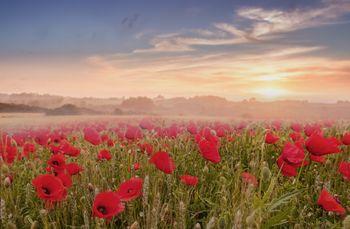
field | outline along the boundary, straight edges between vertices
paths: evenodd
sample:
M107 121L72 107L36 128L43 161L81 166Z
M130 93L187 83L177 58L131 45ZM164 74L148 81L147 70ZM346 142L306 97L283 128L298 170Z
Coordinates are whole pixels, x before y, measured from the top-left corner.
M208 119L170 118L150 117L100 118L96 117L66 118L40 122L41 117L3 117L0 125L1 139L0 144L1 166L1 228L190 228L350 228L350 164L350 126L348 122L321 121L309 123L284 121L241 121L225 119L217 121Z

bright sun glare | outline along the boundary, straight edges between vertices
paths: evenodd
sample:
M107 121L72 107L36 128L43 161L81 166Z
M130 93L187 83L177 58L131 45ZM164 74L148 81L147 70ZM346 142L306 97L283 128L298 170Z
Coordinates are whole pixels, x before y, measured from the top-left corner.
M266 98L276 98L282 96L286 94L286 90L279 88L264 88L256 90L257 93Z

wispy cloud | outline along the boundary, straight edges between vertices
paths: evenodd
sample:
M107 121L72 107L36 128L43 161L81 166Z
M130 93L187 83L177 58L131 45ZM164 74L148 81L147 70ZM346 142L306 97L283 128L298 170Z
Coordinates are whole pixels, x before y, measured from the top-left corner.
M266 9L253 7L251 8L242 8L235 11L235 15L242 20L250 24L242 28L234 23L228 23L220 22L214 23L209 29L195 29L191 30L198 36L188 36L180 33L166 34L166 36L158 35L150 41L151 48L139 50L135 50L135 52L169 52L192 51L196 49L195 46L202 45L212 46L215 45L231 45L269 40L280 37L282 34L298 30L343 22L334 21L350 11L350 2L346 0L340 0L336 1L325 1L322 6L315 8L287 10Z

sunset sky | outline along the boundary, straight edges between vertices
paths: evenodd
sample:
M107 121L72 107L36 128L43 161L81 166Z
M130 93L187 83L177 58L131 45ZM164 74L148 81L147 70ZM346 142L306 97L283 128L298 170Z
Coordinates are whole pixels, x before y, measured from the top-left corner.
M104 97L139 96L156 96L160 94L166 97L204 95L217 95L232 100L240 100L252 97L262 100L287 99L299 99L320 102L333 102L339 100L350 100L350 0L263 0L230 0L157 0L131 1L105 0L63 0L59 1L43 0L2 0L0 6L0 93L36 92L81 97L85 96Z

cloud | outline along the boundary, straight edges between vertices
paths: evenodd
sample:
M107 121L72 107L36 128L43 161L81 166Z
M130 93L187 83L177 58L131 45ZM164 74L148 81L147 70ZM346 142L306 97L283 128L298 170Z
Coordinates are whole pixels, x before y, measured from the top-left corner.
M350 11L350 1L330 1L325 3L322 7L309 9L298 9L286 11L280 10L268 10L261 8L247 8L241 9L236 12L239 17L253 21L252 26L249 32L249 35L257 39L265 35L269 35L277 33L284 33L302 29L320 26L326 23L331 23L335 19Z
M346 0L340 0L336 1L324 1L320 7L316 8L285 10L255 8L257 7L238 9L234 14L249 25L242 28L232 23L225 23L221 22L215 23L208 29L195 29L191 30L198 36L187 36L178 32L167 34L157 36L150 41L150 48L138 50L134 52L177 52L192 51L198 48L194 46L209 46L232 45L258 42L275 39L280 37L284 34L290 32L303 29L339 23L344 23L334 21L350 11L350 2Z

